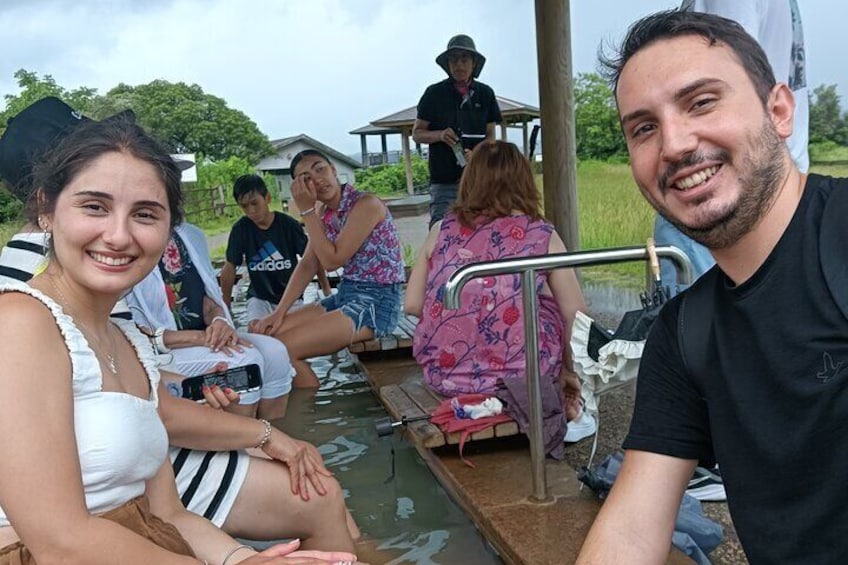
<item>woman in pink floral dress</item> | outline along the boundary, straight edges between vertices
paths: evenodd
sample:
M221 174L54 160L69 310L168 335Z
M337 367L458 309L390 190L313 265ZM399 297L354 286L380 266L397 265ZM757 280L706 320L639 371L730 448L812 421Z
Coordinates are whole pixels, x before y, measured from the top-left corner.
M419 255L409 281L405 299L405 310L421 318L414 335L413 352L423 369L426 382L440 394L447 396L478 392L500 395L507 385L525 385L526 357L524 338L524 317L519 274L474 279L463 288L459 310L447 310L444 305L445 281L462 265L483 261L566 252L565 246L551 224L542 218L539 209L539 196L529 162L513 144L499 141L482 143L473 153L461 180L457 204L443 221L434 225ZM570 338L570 330L576 311L587 309L573 269L560 269L537 274L540 372L544 391L560 399L557 405L561 415L563 407L561 377L571 384L569 400L579 398L579 386L571 369L570 350L565 346ZM579 405L573 404L565 408L572 420L580 413Z

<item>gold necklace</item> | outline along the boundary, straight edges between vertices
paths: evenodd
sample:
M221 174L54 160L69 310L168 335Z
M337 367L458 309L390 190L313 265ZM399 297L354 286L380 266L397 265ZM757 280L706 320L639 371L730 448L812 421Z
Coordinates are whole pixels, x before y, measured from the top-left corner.
M56 283L52 274L48 273L46 274L51 285L58 295L62 302L62 306L68 310L75 322L81 326L81 329L85 330L84 334L88 334L90 331L84 323L76 316L75 311L70 306L69 302ZM98 350L107 358L107 366L113 375L117 376L119 370L116 356L117 346L113 335L109 331L112 351L111 354L105 351L99 339L97 341Z

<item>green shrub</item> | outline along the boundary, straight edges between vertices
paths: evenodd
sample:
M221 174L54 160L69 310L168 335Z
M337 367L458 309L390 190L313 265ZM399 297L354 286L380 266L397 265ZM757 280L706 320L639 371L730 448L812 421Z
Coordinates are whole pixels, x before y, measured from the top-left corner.
M8 222L20 220L23 215L23 204L15 197L4 189L0 189L0 222Z
M811 162L818 163L825 163L831 161L848 161L848 147L840 145L833 141L828 140L816 143L810 143L808 147L810 159Z
M241 212L232 196L232 187L239 176L256 173L254 166L246 159L234 156L222 161L211 161L198 158L198 182L184 186L186 200L185 207L187 220L206 229L213 229L220 226L228 226L241 216ZM273 199L277 196L276 183L272 175L265 174L263 177ZM218 186L222 187L224 207L213 208L213 202L220 202Z
M405 168L403 163L384 165L357 170L355 183L358 189L374 193L381 196L405 193L407 189ZM418 156L414 154L411 159L413 176L413 186L429 185L429 172L427 162Z

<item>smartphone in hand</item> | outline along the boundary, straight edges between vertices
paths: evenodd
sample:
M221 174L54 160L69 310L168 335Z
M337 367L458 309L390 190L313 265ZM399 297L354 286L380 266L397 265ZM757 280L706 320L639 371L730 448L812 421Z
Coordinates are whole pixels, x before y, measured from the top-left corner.
M262 383L260 368L256 363L243 366L231 368L222 371L182 379L182 397L193 400L204 400L202 387L215 385L223 389L228 388L240 394L261 389Z

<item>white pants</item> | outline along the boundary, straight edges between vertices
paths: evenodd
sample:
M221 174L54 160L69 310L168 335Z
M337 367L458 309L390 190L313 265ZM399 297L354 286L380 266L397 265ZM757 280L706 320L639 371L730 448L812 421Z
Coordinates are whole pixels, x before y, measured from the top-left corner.
M247 298L246 309L246 321L249 322L263 318L273 313L277 306L275 303L255 297ZM303 306L303 299L299 299L290 307L289 312L292 312Z
M253 347L243 347L243 353L234 352L231 357L222 352L212 352L207 346L196 346L172 349L170 353L159 356L164 362L160 368L173 371L187 377L196 376L212 372L219 363L224 362L229 367L236 367L252 364L259 364L263 384L261 390L242 394L239 404L246 405L254 404L261 399L274 399L289 393L291 389L294 372L287 349L284 344L275 338L266 335L238 332L238 336L253 345Z

